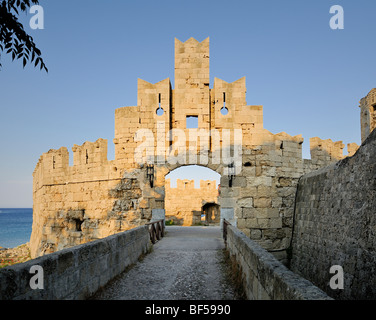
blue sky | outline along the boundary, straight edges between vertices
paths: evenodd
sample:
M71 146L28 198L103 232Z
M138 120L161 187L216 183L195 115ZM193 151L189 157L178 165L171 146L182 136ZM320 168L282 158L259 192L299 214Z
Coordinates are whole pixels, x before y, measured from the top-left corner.
M102 138L109 140L109 159L113 159L114 112L117 107L137 105L137 77L154 83L169 77L174 85L174 37L184 42L191 37L201 41L210 36L210 66L211 86L215 77L231 82L245 76L247 87L247 104L264 106L264 127L273 133L284 131L292 135L302 134L305 140L303 145L304 157L309 157L309 138L317 136L323 139L341 140L346 144L352 142L360 143L359 100L376 86L375 34L376 26L374 16L376 5L375 0L343 1L303 1L299 0L271 1L225 1L217 0L165 1L85 0L47 1L39 0L44 9L45 30L32 30L28 24L31 15L21 17L27 32L31 34L42 52L44 60L49 70L48 74L29 65L23 70L21 62L12 62L9 56L2 54L3 68L0 73L0 207L32 207L32 173L41 153L66 146L70 152L73 145ZM333 30L328 26L331 15L328 11L332 5L343 5L345 20L345 30Z

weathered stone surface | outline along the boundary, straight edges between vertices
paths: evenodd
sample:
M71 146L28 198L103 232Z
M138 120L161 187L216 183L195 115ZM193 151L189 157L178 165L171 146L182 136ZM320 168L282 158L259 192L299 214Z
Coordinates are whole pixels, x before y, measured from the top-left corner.
M171 188L171 179L166 179L165 188L165 200L166 220L173 221L174 224L188 226L196 225L202 223L215 223L219 224L220 214L218 200L219 192L215 180L211 181L200 180L200 188L195 188L194 180L185 180L177 179L177 184L176 188ZM205 218L201 219L201 214L205 214Z
M253 198L251 197L247 198L243 198L238 200L237 202L237 206L243 208L252 208L253 206Z
M270 208L272 203L272 201L271 197L261 197L259 198L254 200L254 204L255 208Z
M136 262L141 255L147 253L151 245L147 226L143 226L102 239L50 254L9 267L0 269L0 300L79 300L88 298L102 286L125 270L130 265ZM44 290L37 289L33 290L30 286L30 280L33 275L29 271L34 264L43 268Z
M232 226L228 226L227 233L227 248L232 256L234 256L242 270L245 288L248 299L255 300L331 300L331 298L324 292L305 279L295 274L289 270L270 253L263 249L255 242L250 239L243 233ZM257 232L251 232L251 236L255 238L259 235Z
M376 154L376 131L373 131L368 137L354 156L340 161L333 165L306 175L300 180L297 197L293 241L292 270L298 272L327 292L330 296L340 299L376 299L376 279L374 270L376 265L376 220L375 216L376 200L376 168L375 164ZM330 279L333 275L328 272L333 265L341 265L345 273L343 290L333 290L328 286Z

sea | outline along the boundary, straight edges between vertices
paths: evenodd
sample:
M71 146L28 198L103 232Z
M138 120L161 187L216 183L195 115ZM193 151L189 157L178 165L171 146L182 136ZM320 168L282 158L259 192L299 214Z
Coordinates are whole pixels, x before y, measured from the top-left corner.
M26 243L30 241L30 239L32 228L33 209L31 208L16 209L14 208L9 209L5 208L0 208L0 247L7 248L13 248Z

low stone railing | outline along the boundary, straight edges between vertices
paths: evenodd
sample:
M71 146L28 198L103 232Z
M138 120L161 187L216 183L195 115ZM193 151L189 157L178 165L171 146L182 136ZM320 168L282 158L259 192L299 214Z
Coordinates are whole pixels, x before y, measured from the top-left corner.
M237 263L241 269L243 277L243 284L248 299L253 300L332 300L327 294L307 280L294 273L285 266L279 261L275 257L249 238L235 227L224 221L224 226L223 230L227 248L231 256L235 258Z
M135 263L141 255L147 253L150 247L149 226L142 226L101 239L46 255L23 263L0 269L0 300L81 300L89 297L115 277L121 273L129 266Z

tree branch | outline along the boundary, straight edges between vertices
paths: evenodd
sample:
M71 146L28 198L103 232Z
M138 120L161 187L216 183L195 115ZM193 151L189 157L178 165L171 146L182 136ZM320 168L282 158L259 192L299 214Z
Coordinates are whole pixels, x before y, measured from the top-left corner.
M1 62L1 52L5 51L7 54L12 54L12 60L18 59L22 59L24 68L28 62L33 63L35 67L39 64L41 70L44 69L48 74L48 70L41 56L41 51L36 46L31 36L26 33L22 25L18 20L17 16L20 10L25 12L30 6L30 4L39 4L39 0L0 0L0 60ZM0 70L2 66L0 62Z

